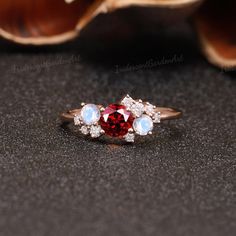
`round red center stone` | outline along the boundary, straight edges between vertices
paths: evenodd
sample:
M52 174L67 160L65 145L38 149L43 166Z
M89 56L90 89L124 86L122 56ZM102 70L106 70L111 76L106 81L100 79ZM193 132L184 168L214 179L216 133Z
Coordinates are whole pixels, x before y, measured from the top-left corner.
M134 118L130 112L126 110L126 107L122 105L115 104L111 104L102 112L100 120L100 125L107 135L114 137L122 137L127 134L129 129L133 127L132 126Z

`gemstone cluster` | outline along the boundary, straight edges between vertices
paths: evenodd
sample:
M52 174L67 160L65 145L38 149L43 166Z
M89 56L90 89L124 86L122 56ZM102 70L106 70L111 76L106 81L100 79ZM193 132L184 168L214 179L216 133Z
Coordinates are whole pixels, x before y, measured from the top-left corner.
M74 123L75 125L79 125L81 126L80 129L81 133L85 135L91 135L91 137L96 138L102 135L104 132L99 124L99 121L101 116L100 109L97 105L93 104L82 104L83 106L79 114L74 117Z
M82 108L79 113L74 116L74 125L80 126L80 130L82 134L86 135L90 135L93 139L105 134L112 137L125 139L128 142L134 142L135 135L139 135L144 136L152 133L153 127L153 123L160 123L161 113L156 111L155 106L147 102L143 102L142 100L136 100L132 99L128 94L122 100L120 104L111 104L105 108L94 104L82 104Z
M100 117L100 111L98 107L96 105L92 104L87 104L86 106L85 104L81 110L81 118L84 124L87 125L92 125L99 121Z

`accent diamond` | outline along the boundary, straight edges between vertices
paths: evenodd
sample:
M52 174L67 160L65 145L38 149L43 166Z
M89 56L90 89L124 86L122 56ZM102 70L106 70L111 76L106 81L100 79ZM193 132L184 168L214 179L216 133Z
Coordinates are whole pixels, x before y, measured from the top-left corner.
M80 125L81 123L81 119L80 115L76 115L74 118L74 125Z
M100 125L96 126L92 125L94 126L91 126L90 131L91 137L96 138L100 136L101 136L102 130Z
M131 109L130 109L133 114L137 117L139 117L143 114L144 110L144 105L142 103L136 102L131 106Z
M153 122L156 123L160 123L161 121L161 113L160 112L156 112L153 116Z
M151 116L155 113L154 108L155 110L155 106L151 104L149 104L149 103L145 105L145 109L146 115L147 113L150 117Z
M131 133L127 133L124 137L127 143L128 142L134 142L135 136L135 135Z
M125 96L121 102L122 105L126 106L127 110L131 110L130 109L133 103L135 103L135 101L128 95L126 95L126 98Z
M86 126L82 126L80 129L81 133L85 135L89 134L89 128Z

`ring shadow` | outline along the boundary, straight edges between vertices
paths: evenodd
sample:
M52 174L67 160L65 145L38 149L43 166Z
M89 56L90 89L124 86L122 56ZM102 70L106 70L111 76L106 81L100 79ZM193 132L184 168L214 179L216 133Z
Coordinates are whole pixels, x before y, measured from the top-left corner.
M97 144L107 145L124 146L136 146L141 148L144 147L155 145L160 145L164 146L171 141L179 140L184 134L184 130L179 127L169 123L170 122L165 122L167 123L162 123L159 128L161 128L160 129L159 133L154 127L154 131L152 135L142 136L136 135L136 139L134 143L129 143L127 142L123 139L118 138L114 138L106 136L105 135L98 138L92 138L87 135L82 135L79 131L79 130L73 127L68 123L63 123L60 125L60 129L61 129L67 133L68 135L73 136L77 138L83 138L87 141L93 142Z

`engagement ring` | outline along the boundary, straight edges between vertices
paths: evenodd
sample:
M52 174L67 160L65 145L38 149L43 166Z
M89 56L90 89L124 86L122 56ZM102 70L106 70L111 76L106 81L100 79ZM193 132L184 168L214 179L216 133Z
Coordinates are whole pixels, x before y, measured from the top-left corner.
M73 122L75 126L78 126L80 131L82 134L91 136L93 138L97 138L103 135L106 135L111 137L123 139L128 142L134 142L136 135L142 136L151 135L155 124L160 123L161 121L179 118L183 113L173 108L159 107L153 105L148 102L144 102L141 100L136 100L132 99L128 94L120 101L122 102L115 104L110 104L109 106L105 107L101 105L92 104L88 104L82 103L81 108L72 110L61 114L61 118L63 122Z

